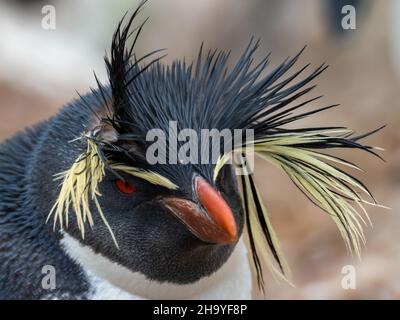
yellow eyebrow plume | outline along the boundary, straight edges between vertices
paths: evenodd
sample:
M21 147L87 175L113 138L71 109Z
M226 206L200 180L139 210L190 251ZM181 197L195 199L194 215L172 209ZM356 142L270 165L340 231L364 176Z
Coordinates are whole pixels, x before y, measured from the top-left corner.
M69 170L54 175L56 180L62 180L59 195L48 216L46 222L46 224L53 215L54 223L54 230L58 222L60 228L68 227L69 210L72 208L76 216L78 227L84 240L85 234L85 224L87 221L91 228L94 224L92 214L90 208L90 200L94 203L99 214L103 222L108 229L117 248L119 247L115 236L103 212L98 199L101 195L99 191L99 186L105 174L105 164L100 157L97 144L90 137L86 137L87 145L86 151L79 155ZM169 189L175 190L179 187L173 183L168 179L155 172L120 164L110 163L110 167L115 170L129 174L145 180L153 184L162 186Z
M121 164L114 163L110 163L110 167L115 170L118 171L124 172L133 176L143 179L152 184L161 186L169 189L174 190L178 189L178 186L165 177L155 172L150 171Z
M321 152L321 150L336 147L342 147L337 142L355 144L349 137L349 130L324 130L301 133L288 133L276 134L250 142L228 154L221 155L216 164L214 172L214 182L221 169L228 161L233 154L244 153L250 148L260 158L271 163L286 173L295 185L316 205L328 214L336 224L349 252L354 253L359 257L362 247L365 243L365 239L362 224L372 224L364 206L364 204L387 208L376 203L368 189L356 178L337 167L339 165L352 169L361 170L355 165L342 159ZM263 257L273 274L281 273L281 277L287 279L284 275L288 273L288 269L280 252L278 242L269 220L267 211L263 205L251 173L246 172L237 177L240 188L247 225L250 229L250 245L256 250L262 253ZM276 268L262 250L262 244L267 241L275 259L281 268ZM372 201L368 201L361 196L363 194L372 199ZM356 145L355 148L365 148L361 145ZM258 263L258 258L256 257L256 268Z

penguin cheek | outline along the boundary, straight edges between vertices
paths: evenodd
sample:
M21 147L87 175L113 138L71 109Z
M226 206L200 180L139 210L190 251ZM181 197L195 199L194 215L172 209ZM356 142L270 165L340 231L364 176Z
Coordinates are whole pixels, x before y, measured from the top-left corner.
M192 283L217 271L226 261L234 248L234 244L208 244L200 240L163 206L158 201L151 200L142 202L131 210L127 209L119 211L114 208L105 212L118 240L120 250L113 247L105 228L95 228L87 239L95 249L112 260L135 272L139 272L150 278L161 282L186 283Z

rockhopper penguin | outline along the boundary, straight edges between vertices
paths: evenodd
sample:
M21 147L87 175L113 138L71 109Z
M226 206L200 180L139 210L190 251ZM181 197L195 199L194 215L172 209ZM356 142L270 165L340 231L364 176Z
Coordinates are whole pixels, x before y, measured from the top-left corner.
M68 104L50 119L20 133L3 143L0 148L0 299L119 299L172 298L251 299L252 269L262 290L264 283L261 266L264 262L276 276L288 279L288 271L248 163L230 160L238 157L243 160L248 151L282 169L303 193L314 203L333 218L349 249L359 254L364 238L360 221L368 220L363 204L377 205L367 188L342 168L357 169L356 165L325 152L335 148L357 149L376 155L374 148L362 144L359 140L376 131L357 136L344 127L289 128L285 125L333 107L329 106L298 112L320 97L303 99L315 86L310 83L327 67L322 65L300 80L300 75L308 66L289 74L300 54L287 60L266 74L269 55L253 66L253 57L259 42L252 39L241 56L231 69L227 67L229 53L215 50L204 53L201 47L197 60L191 65L179 60L166 67L161 62L160 49L138 58L133 52L144 23L135 28L131 27L144 3L132 15L121 20L113 37L110 54L105 60L109 76L109 84L98 83L98 88ZM197 154L203 156L216 150L216 161L185 163L176 152L187 143L176 138L170 130L171 123L177 125L178 134L183 129L191 129L200 136L203 129L233 132L239 129L243 139L239 144L231 138L232 146L227 152L221 140L207 148L198 147ZM150 163L148 155L153 142L146 136L154 129L166 134L165 145L167 152L158 149L154 156L164 159L164 163ZM50 289L43 285L44 266L51 266L55 273L55 285ZM253 133L251 141L244 140L246 130ZM371 197L370 201L362 199L361 193Z

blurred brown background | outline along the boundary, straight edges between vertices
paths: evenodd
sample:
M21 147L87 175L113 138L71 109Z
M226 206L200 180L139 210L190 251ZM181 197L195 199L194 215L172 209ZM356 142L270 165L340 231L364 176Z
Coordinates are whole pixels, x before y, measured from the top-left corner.
M253 35L262 39L259 58L272 50L272 65L276 65L289 55L293 55L307 43L308 47L298 66L311 62L314 67L325 61L331 66L317 81L319 85L313 94L325 96L318 106L339 103L341 107L302 122L315 125L346 125L361 133L387 123L385 130L367 140L386 149L383 153L386 163L361 153L347 154L350 159L359 163L366 173L358 176L369 185L380 202L392 208L391 211L373 208L369 210L374 225L373 229L366 227L367 243L361 262L348 255L334 224L328 216L312 205L292 186L288 178L273 168L260 163L256 165L258 181L282 246L293 272L294 288L282 283L278 283L267 274L267 299L282 299L400 298L400 219L399 213L400 167L400 132L398 128L400 117L399 101L400 91L400 0L384 1L357 1L356 30L339 30L332 27L333 10L329 0L253 0L249 1L239 0L150 0L142 17L151 16L137 47L138 54L159 48L168 48L166 63L184 56L189 60L195 57L202 39L207 47L233 50L233 57L237 57ZM102 58L117 22L126 11L135 7L138 1L93 1L19 1L0 1L0 139L4 140L19 130L51 116L64 104L77 96L75 89L82 93L95 85L92 70L96 70L102 80L106 80ZM56 30L44 30L41 26L41 9L46 3L56 7ZM342 267L349 264L356 266L356 290L345 290L341 287ZM264 298L255 289L254 298Z

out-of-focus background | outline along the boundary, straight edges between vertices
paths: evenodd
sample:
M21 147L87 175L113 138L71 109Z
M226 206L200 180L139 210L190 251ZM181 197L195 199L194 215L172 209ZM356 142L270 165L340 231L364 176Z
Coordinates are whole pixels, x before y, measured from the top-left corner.
M165 64L179 58L194 59L202 40L208 48L232 49L234 58L240 54L252 35L262 39L259 58L272 50L272 65L276 65L288 56L294 55L307 43L307 48L298 65L310 62L315 66L325 61L331 66L317 81L319 85L314 94L325 94L318 106L339 103L343 106L307 120L303 124L322 125L345 125L361 133L386 123L389 127L367 140L370 144L384 147L385 163L361 153L351 153L347 157L360 164L366 173L357 176L367 183L380 202L392 208L388 210L370 208L370 214L375 227L366 229L367 243L361 262L349 256L334 224L328 216L308 202L283 174L261 163L256 163L257 179L292 271L295 288L276 281L266 273L267 299L282 299L400 298L400 147L400 105L400 1L336 0L218 0L150 0L142 16L150 18L137 47L138 55L154 49L168 48ZM114 1L96 0L45 1L1 0L0 6L0 141L4 140L19 130L51 116L69 100L77 97L75 90L84 93L94 84L93 69L104 82L106 78L103 57L116 25L125 12L136 7L138 1L118 0ZM356 30L345 30L341 27L342 7L351 3L356 9ZM353 264L356 271L356 289L344 290L341 285L343 277L342 267ZM42 29L42 20L48 12L41 9L46 5L53 5L56 10L55 30ZM255 289L254 298L264 298Z

